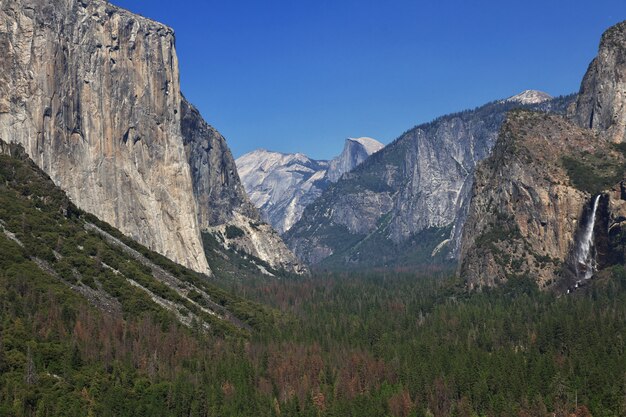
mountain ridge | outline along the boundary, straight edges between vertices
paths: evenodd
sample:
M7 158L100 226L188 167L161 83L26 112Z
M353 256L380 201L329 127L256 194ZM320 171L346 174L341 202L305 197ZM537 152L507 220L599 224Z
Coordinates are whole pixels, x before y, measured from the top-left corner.
M252 202L261 211L263 219L270 223L282 235L300 218L305 207L313 202L331 182L335 182L345 173L353 169L384 146L373 138L362 137L360 138L347 138L341 154L330 161L312 159L301 153L290 154L257 149L241 156L236 161L244 186Z
M560 293L569 293L585 285L603 269L625 263L624 218L626 211L626 195L623 191L626 176L625 119L626 97L623 93L623 77L626 72L626 20L606 30L601 39L597 57L593 59L581 83L580 91L565 118L512 112L500 135L493 155L482 162L478 170L467 222L463 235L459 273L470 289L498 285L513 278L524 277L546 289L552 289Z
M514 102L496 100L477 108L439 117L430 122L412 128L332 185L312 204L305 210L302 218L285 236L288 245L302 260L317 267L347 268L379 266L405 266L436 262L448 263L447 258L457 258L464 216L468 208L473 170L477 162L488 156L507 111L524 105ZM528 106L564 114L574 98L567 96ZM388 248L387 254L383 256L380 248ZM368 249L364 251L362 244L367 241Z

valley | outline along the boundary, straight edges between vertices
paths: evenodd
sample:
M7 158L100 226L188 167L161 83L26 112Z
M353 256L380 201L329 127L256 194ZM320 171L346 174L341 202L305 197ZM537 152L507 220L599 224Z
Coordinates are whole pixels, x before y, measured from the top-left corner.
M554 97L540 90L528 90L410 127L387 144L366 136L346 137L340 155L326 159L266 150L262 142L236 159L227 140L183 93L174 29L103 0L13 0L0 3L0 262L0 416L124 416L203 417L212 416L577 417L626 415L626 216L626 21L607 28L577 93ZM219 105L247 108L234 100ZM239 64L216 60L215 67ZM253 131L264 135L263 123Z

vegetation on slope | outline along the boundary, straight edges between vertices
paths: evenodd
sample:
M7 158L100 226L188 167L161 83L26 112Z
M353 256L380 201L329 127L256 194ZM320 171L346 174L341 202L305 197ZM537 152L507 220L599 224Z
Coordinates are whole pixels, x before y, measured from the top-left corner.
M118 310L126 317L137 317L147 312L156 315L159 322L166 326L175 317L205 328L216 334L246 335L250 326L266 326L274 319L273 312L228 293L209 282L208 278L174 263L142 246L96 218L77 209L58 188L16 147L17 158L0 155L0 233L7 237L45 272L90 299L93 304L110 312Z
M626 414L626 351L626 271L620 266L604 272L604 277L570 296L560 298L540 292L529 280L512 279L500 289L468 295L458 281L426 270L417 275L388 271L356 275L327 275L308 278L260 280L251 276L222 281L223 289L206 284L212 298L254 329L247 338L238 337L246 330L227 321L222 332L213 322L213 333L181 325L173 313L158 307L141 291L97 263L107 259L164 298L177 297L150 275L154 270L91 229L85 230L85 222L95 224L121 239L157 265L200 287L206 280L137 245L113 229L80 212L31 165L5 156L0 157L0 322L0 416L248 416L547 416L550 412L558 416L610 416ZM282 311L283 315L230 294L235 291ZM87 287L100 296L100 303L88 297Z
M568 156L562 158L562 163L573 185L577 188L590 194L595 195L612 187L624 178L624 174L626 171L626 162L619 156L626 156L626 148L625 144L617 144L613 147L620 153L610 154L602 152L593 153L587 152L583 152L574 157Z

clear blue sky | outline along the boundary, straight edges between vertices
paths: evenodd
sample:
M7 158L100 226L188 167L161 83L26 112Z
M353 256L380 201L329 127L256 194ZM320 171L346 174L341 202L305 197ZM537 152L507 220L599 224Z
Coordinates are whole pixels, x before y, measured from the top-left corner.
M283 152L302 152L319 159L329 158L339 153L346 137L371 136L387 144L412 126L447 113L477 106L494 99L507 97L527 88L543 90L553 95L575 92L590 61L595 55L601 33L610 25L626 19L626 2L622 0L427 1L407 0L222 0L218 1L112 0L114 4L165 23L176 30L183 92L200 110L206 120L225 136L235 156L260 147Z

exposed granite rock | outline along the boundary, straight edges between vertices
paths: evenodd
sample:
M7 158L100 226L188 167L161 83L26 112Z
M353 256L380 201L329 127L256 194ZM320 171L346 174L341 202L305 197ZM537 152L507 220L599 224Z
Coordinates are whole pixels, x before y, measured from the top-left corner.
M343 267L395 265L405 266L433 262L457 257L462 228L470 199L474 169L477 163L489 155L507 111L520 107L529 107L545 111L564 112L573 97L564 97L525 106L516 100L496 101L476 109L441 117L433 122L415 127L372 156L329 188L305 210L302 218L285 236L287 243L302 260L308 263Z
M575 120L583 127L590 128L596 131L602 132L613 142L619 143L626 141L626 20L608 29L602 36L597 57L592 61L582 82L575 110Z
M262 150L256 150L242 156L235 161L244 186L253 204L261 211L263 219L271 224L279 233L283 233L291 227L300 217L304 208L318 197L327 186L326 172L329 162L314 160L302 154L286 154Z
M476 174L472 200L463 234L460 273L470 287L493 285L516 276L526 276L537 281L540 286L568 292L583 284L598 270L614 264L624 264L626 260L626 236L625 147L615 145L625 141L626 129L626 21L609 28L603 35L597 56L592 62L582 82L579 95L567 115L578 127L558 117L519 112L511 115L503 129L493 155L482 163Z
M268 264L273 270L284 271L297 274L304 274L308 272L307 268L303 266L288 248L274 229L266 223L248 217L235 211L232 218L226 223L216 226L207 227L205 231L211 233L215 236L219 236L218 241L222 243L227 249L232 248L245 256L250 255Z
M22 144L30 156L81 208L94 214L150 248L182 264L202 272L209 272L201 243L189 167L186 161L181 133L179 75L173 31L167 27L113 6L104 1L13 0L0 2L0 138Z
M330 182L337 182L344 173L352 171L356 167L368 158L368 157L382 149L384 145L374 139L365 137L359 138L350 138L346 139L343 151L339 156L330 161L326 176Z
M302 154L286 154L262 150L255 150L240 157L236 161L244 186L250 197L253 204L260 209L263 218L282 234L291 228L300 218L305 208L321 195L331 182L335 182L345 173L352 170L371 155L383 148L382 144L374 139L363 137L361 138L347 138L342 153L331 161L314 160Z
M198 220L202 230L208 232L224 231L229 226L238 228L244 233L236 239L227 239L226 244L269 264L272 268L298 274L307 272L275 231L268 225L260 221L259 213L249 200L241 183L234 160L223 136L216 130L205 122L197 110L183 98L181 106L182 131L186 154L191 170L194 194L198 205Z
M215 129L206 123L195 107L183 99L181 105L181 111L182 133L187 157L191 170L194 193L198 203L198 215L201 228L220 225L232 220L234 210L250 218L257 218L259 214L248 200L244 189L240 181L234 159L223 136Z
M619 174L624 158L608 141L588 130L573 125L560 116L524 111L511 112L503 127L492 155L481 163L476 171L469 214L463 231L459 272L470 288L495 285L514 277L529 277L545 288L562 278L584 219L589 216L589 205L592 195L585 188L586 178L603 178L607 181ZM582 173L576 171L567 161L580 161L580 166L601 157L601 165L596 169L591 165ZM603 173L610 166L617 172Z

